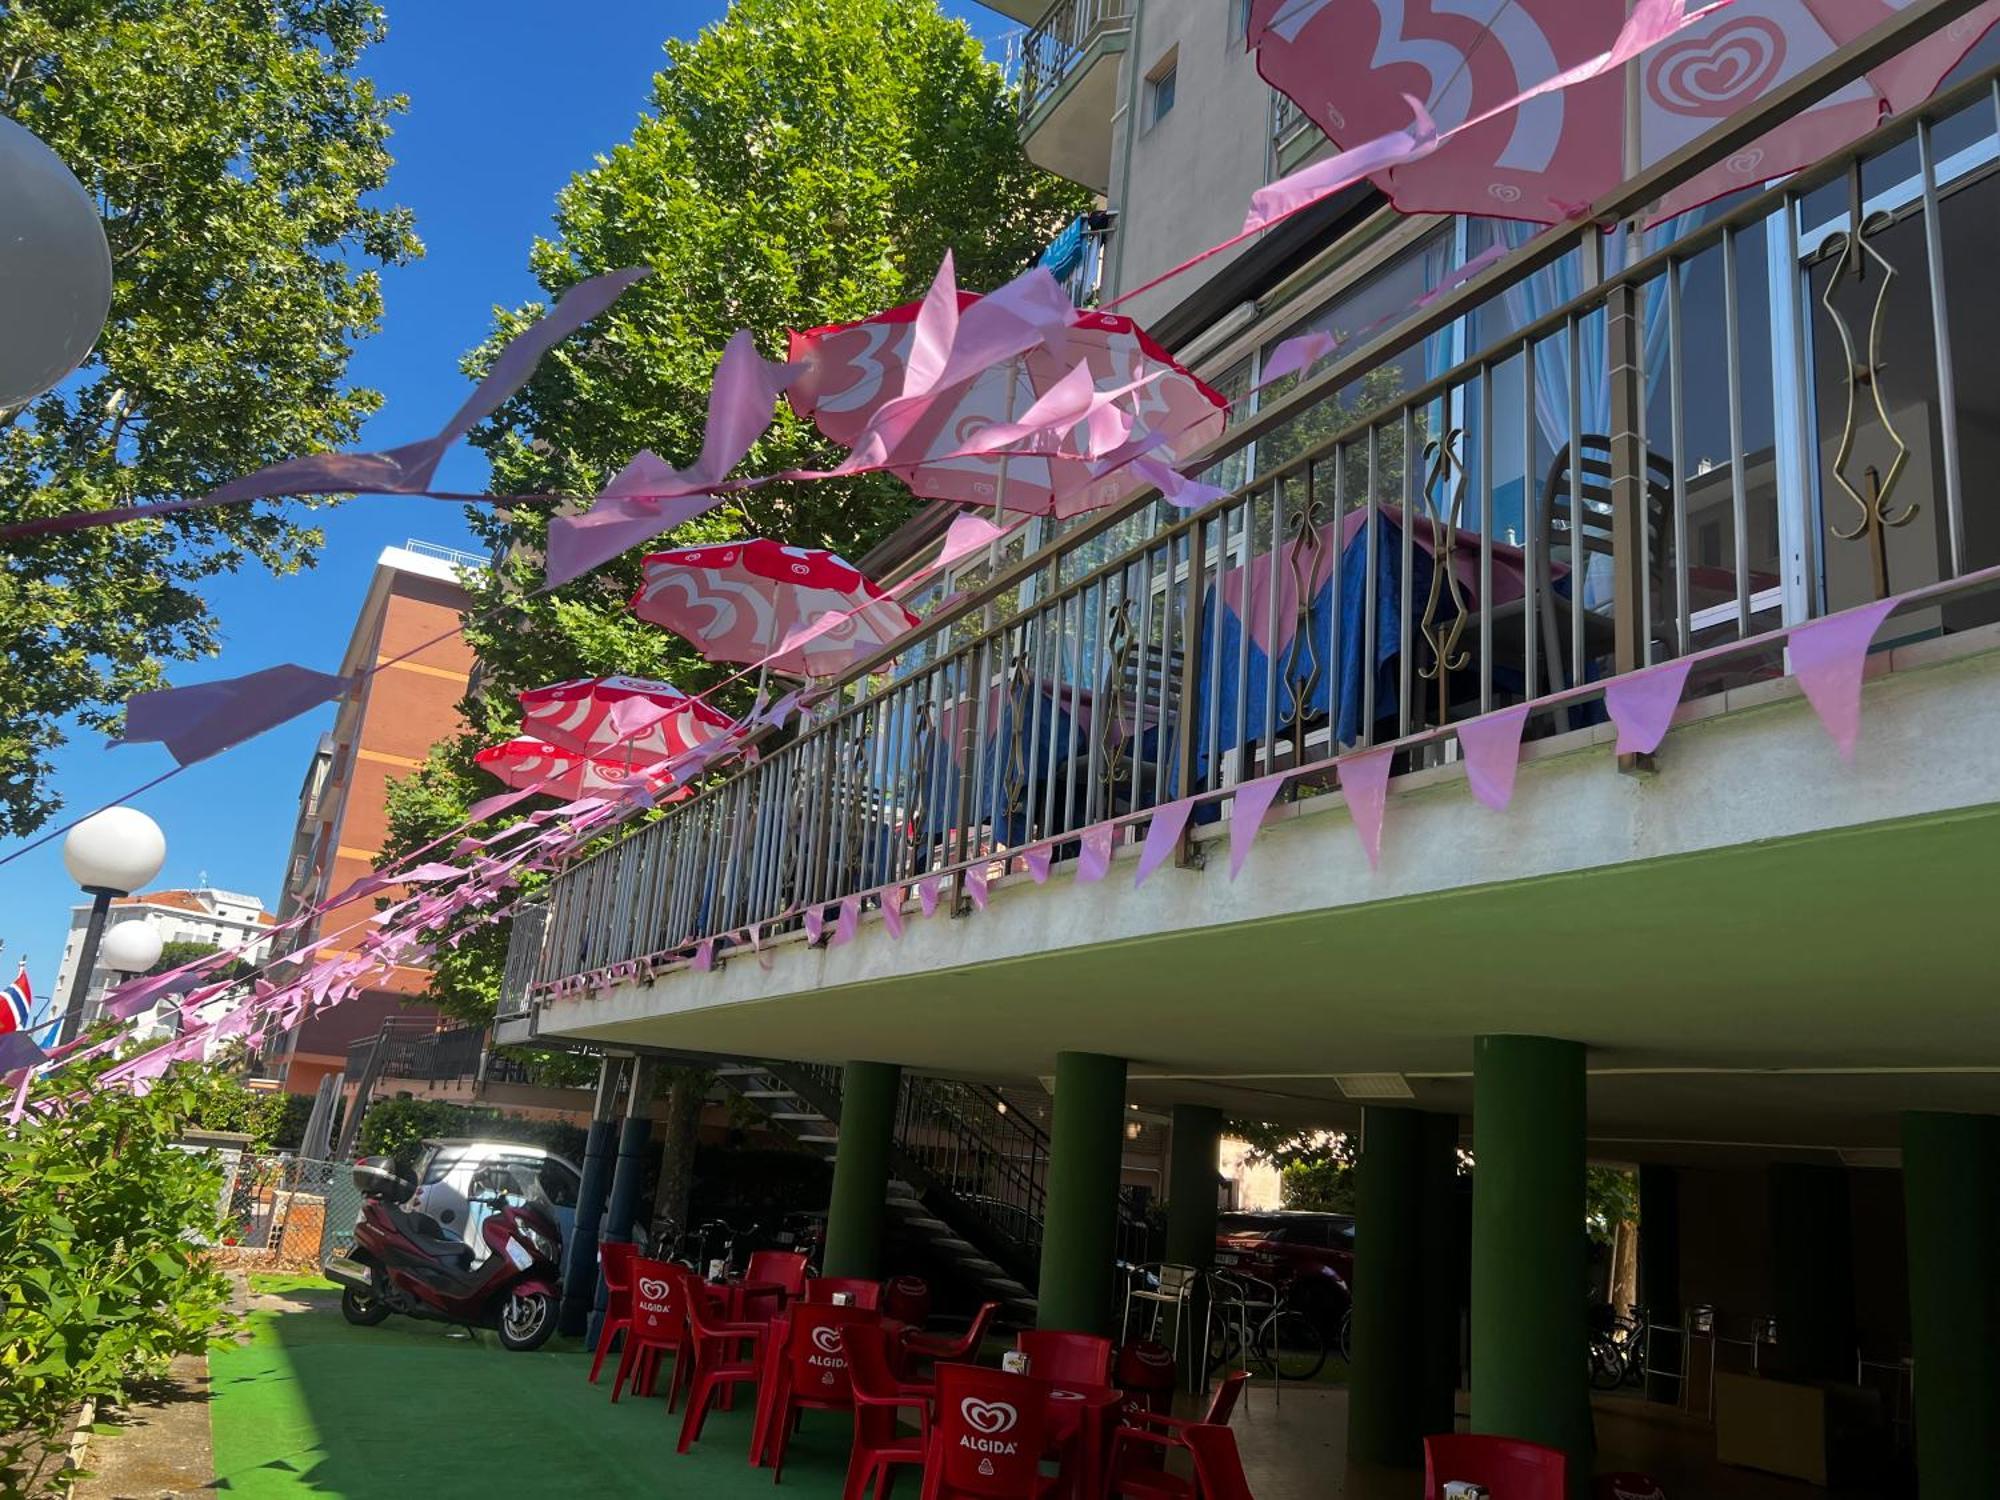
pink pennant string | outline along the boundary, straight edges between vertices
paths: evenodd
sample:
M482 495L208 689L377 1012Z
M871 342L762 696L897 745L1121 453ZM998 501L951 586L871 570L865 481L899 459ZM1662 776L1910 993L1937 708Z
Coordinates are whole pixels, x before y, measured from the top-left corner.
M1832 615L1792 629L1788 641L1793 672L1844 762L1852 764L1859 733L1863 679L1870 646L1882 623L1902 601L1893 597Z
M806 909L803 915L803 928L808 946L819 945L824 929L824 907L814 906Z
M851 895L842 899L839 904L836 924L830 947L840 947L852 942L859 932L860 896Z
M468 808L464 816L464 826L473 826L516 805L539 791L539 786L503 792L477 801Z
M1604 704L1618 731L1615 749L1617 754L1651 754L1664 738L1683 691L1693 662L1685 658L1614 679L1605 689Z
M715 955L715 939L704 939L698 944L690 966L694 972L705 973L713 970Z
M1234 797L1230 825L1230 879L1233 883L1240 873L1271 806L1283 789L1285 778L1281 775L1273 775L1238 786Z
M349 679L287 664L233 678L136 694L127 701L124 736L110 745L162 742L179 765L186 765L209 757L323 704L338 699L350 686Z
M927 919L934 916L938 906L940 877L934 876L927 876L918 882L916 888L922 912Z
M1154 810L1135 873L1134 888L1139 888L1156 869L1172 860L1178 852L1194 806L1193 799L1183 798Z
M1270 384L1289 375L1295 374L1332 355L1339 345L1332 331L1312 330L1281 341L1258 368L1262 384Z
M984 862L968 867L964 874L964 884L967 895L977 910L984 912L988 904L988 885L987 870Z
M1372 871L1379 867L1387 785L1394 752L1394 746L1385 746L1338 759L1337 763L1341 787Z
M1112 854L1115 830L1111 823L1100 823L1084 831L1080 843L1080 849L1073 880L1078 884L1093 883L1103 880L1109 871Z
M892 886L883 894L881 907L884 928L892 939L900 940L904 934L905 924L903 906L908 891L902 886Z
M1459 723L1456 730L1464 755L1469 786L1476 798L1494 811L1504 811L1511 801L1517 773L1522 735L1531 707L1523 703Z
M1044 844L1029 849L1025 854L1024 862L1028 872L1037 885L1045 884L1049 876L1053 853L1052 846Z

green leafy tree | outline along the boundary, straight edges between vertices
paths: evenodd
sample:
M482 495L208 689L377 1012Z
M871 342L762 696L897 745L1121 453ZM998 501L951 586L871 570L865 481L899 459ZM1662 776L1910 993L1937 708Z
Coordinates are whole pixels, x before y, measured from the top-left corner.
M145 972L148 976L165 974L185 964L219 951L218 944L173 939L162 944L160 958ZM217 970L201 976L204 983L240 980L255 971L256 965L243 958L237 958Z
M933 0L736 0L726 18L691 40L670 40L649 111L631 136L559 193L555 235L534 245L530 264L550 293L607 269L641 263L655 269L583 337L561 347L476 440L490 455L496 493L590 495L642 446L683 465L700 452L713 369L731 332L749 327L767 358L784 356L786 331L857 318L919 296L951 249L961 286L984 290L1016 276L1086 199L1081 189L1039 172L1020 151L1011 92L963 23L943 17ZM516 691L564 678L612 672L669 678L694 691L729 675L625 608L638 580L637 552L547 595L538 593L549 506L526 504L474 514L500 565L468 580L477 604L466 633L480 656L479 691L464 705L471 730L391 790L389 856L447 831L493 783L471 767L471 752L516 727ZM873 477L767 489L734 499L676 534L677 543L758 533L858 558L918 504L895 479ZM439 962L430 997L461 1016L492 1014L509 924L482 928ZM781 406L778 423L748 458L746 471L827 465L839 452ZM474 368L537 313L532 306L507 313Z
M114 1059L78 1064L32 1085L31 1102L68 1095L61 1110L32 1112L0 1137L0 1495L35 1493L60 1465L68 1421L84 1399L114 1400L177 1355L199 1352L226 1319L228 1279L210 1266L204 1251L218 1232L222 1177L212 1158L176 1149L173 1143L216 1088L214 1076L200 1067L175 1066L142 1098L121 1087L93 1088L91 1083Z
M382 311L377 268L421 253L405 210L367 201L387 180L389 121L403 101L380 95L356 67L385 28L374 0L12 0L0 8L0 110L44 138L102 204L116 276L109 321L90 360L57 390L0 416L0 522L190 495L273 461L350 442L381 399L344 379L352 341L374 330ZM200 594L204 581L251 563L283 575L312 564L322 537L285 504L225 508L9 544L0 583L0 833L31 832L61 805L45 782L68 718L93 731L112 725L126 696L161 684L166 664L216 654L219 625Z

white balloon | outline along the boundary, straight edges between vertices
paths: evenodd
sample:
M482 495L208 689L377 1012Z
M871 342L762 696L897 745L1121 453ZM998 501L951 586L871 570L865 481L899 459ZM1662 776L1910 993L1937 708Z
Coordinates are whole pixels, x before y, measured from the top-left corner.
M159 960L163 947L162 938L154 925L142 919L119 921L106 931L101 941L98 962L100 968L135 975L150 968Z
M27 129L0 116L0 410L20 405L55 386L86 358L105 324L111 297L111 257L97 207L80 182L57 155Z
M115 806L103 810L75 825L65 837L62 857L71 876L82 887L128 893L139 889L156 876L167 854L164 833L150 817L130 807Z

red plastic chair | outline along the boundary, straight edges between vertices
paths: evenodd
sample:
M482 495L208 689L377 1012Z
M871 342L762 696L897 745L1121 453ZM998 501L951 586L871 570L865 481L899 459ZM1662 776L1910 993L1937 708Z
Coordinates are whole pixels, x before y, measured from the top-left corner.
M1441 1500L1443 1483L1466 1480L1486 1486L1495 1500L1565 1500L1567 1485L1567 1457L1559 1450L1519 1439L1487 1435L1437 1434L1424 1439L1426 1465L1425 1500Z
M744 1298L743 1309L745 1317L771 1317L782 1311L790 1303L802 1298L810 1271L809 1257L801 1252L761 1250L752 1253L747 1263L740 1288Z
M1016 1342L1016 1350L1028 1356L1030 1374L1041 1380L1089 1388L1109 1387L1113 1345L1111 1340L1096 1335L1062 1331L1030 1330L1019 1333Z
M969 1365L947 1364L938 1368L938 1399L927 1451L922 1500L1035 1500L1057 1493L1064 1481L1038 1472L1045 1443L1044 1418L1045 1387L1039 1380Z
M629 1326L631 1314L630 1295L631 1265L637 1254L637 1246L629 1242L600 1243L598 1250L601 1277L606 1288L607 1298L606 1312L589 1375L589 1383L596 1383L603 1363L615 1339Z
M1593 1493L1597 1500L1667 1500L1664 1488L1649 1475L1626 1471L1597 1476L1594 1482Z
M1200 1422L1144 1411L1114 1433L1108 1466L1107 1497L1125 1496L1135 1500L1189 1500L1198 1493L1191 1481L1164 1469L1165 1455L1175 1448L1186 1446L1185 1433L1197 1426L1226 1427L1249 1376L1246 1371L1232 1371L1219 1383Z
M774 1483L780 1480L790 1437L802 1413L809 1410L848 1412L852 1406L849 1360L845 1345L850 1330L857 1325L879 1326L880 1313L858 1308L803 1303L790 1310L783 1356L771 1361L772 1379L759 1394L761 1448L753 1447L751 1462L757 1465L767 1453L774 1462Z
M685 1454L699 1437L708 1411L719 1393L731 1391L738 1385L759 1385L766 1338L772 1329L768 1321L728 1322L709 1303L709 1289L690 1280L685 1306L694 1363L689 1401L676 1451Z
M1113 1382L1127 1397L1120 1409L1121 1420L1134 1422L1144 1413L1169 1413L1178 1380L1177 1366L1171 1349L1155 1341L1135 1340L1121 1346L1114 1357Z
M1195 1424L1185 1428L1183 1438L1192 1456L1196 1489L1203 1500L1254 1500L1245 1475L1233 1432L1226 1426ZM1495 1500L1506 1500L1497 1491Z
M884 1285L882 1307L888 1316L915 1329L923 1329L928 1323L932 1308L932 1293L928 1282L917 1276L906 1275L893 1278Z
M893 1483L892 1466L924 1463L935 1396L935 1384L900 1381L893 1372L890 1340L880 1323L849 1325L843 1332L854 1411L855 1435L842 1500L860 1500L873 1480L876 1500L882 1500ZM913 1436L899 1430L897 1413L910 1410L915 1411L919 1430Z
M688 1362L683 1354L686 1344L687 1273L681 1266L633 1256L628 1267L634 1280L630 1291L631 1313L610 1399L615 1405L629 1377L635 1394L652 1395L661 1357L670 1352L675 1355L674 1373L670 1381L668 1411L673 1411L688 1376Z
M820 1277L809 1280L805 1286L803 1299L807 1304L831 1305L836 1294L846 1294L850 1299L849 1306L872 1311L880 1311L882 1303L882 1287L880 1283L862 1278L836 1278Z
M1000 1307L998 1302L988 1302L981 1305L965 1333L959 1336L917 1333L904 1339L900 1354L902 1365L906 1371L916 1360L930 1360L936 1362L959 1362L975 1359L988 1330Z

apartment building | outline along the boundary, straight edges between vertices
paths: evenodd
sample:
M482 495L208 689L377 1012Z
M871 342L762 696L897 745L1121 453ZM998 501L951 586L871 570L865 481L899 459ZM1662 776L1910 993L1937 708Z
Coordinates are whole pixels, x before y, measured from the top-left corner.
M259 964L268 954L272 940L269 931L276 921L257 897L204 886L194 889L161 890L113 898L109 924L138 920L155 929L162 943L200 944L238 954L246 963ZM74 906L53 993L69 995L92 909L85 903ZM115 973L100 963L91 976L82 1001L82 1028L100 1019L104 991L127 976Z
M387 785L421 765L431 746L457 732L474 656L462 637L452 632L469 603L460 574L485 562L475 555L414 541L381 552L356 619L340 671L360 684L339 701L333 729L321 737L302 781L296 830L288 858L280 909L281 919L321 902L371 871L387 834ZM306 1021L275 1043L270 1059L288 1091L313 1094L322 1078L343 1070L351 1044L378 1033L391 1016L420 1020L436 1013L412 1003L429 982L427 970L404 966L384 983ZM377 897L329 909L298 931L297 944L358 930L375 912ZM338 940L325 952L345 951Z
M2000 375L1991 264L2000 217L2000 39L1966 30L1966 6L1915 0L1747 117L1766 132L1947 25L1968 53L1933 96L1824 162L1640 229L1625 225L1746 139L1721 115L1686 151L1634 173L1612 226L1400 213L1365 183L1121 305L1236 408L1201 460L1229 497L1188 515L1151 501L1031 527L922 594L926 622L787 745L562 876L517 931L499 1034L644 1059L661 1051L771 1060L839 1128L829 1266L864 1274L878 1263L885 1170L1025 1286L1046 1326L1112 1326L1123 1132L1135 1109L1168 1121L1167 1259L1206 1268L1213 1258L1217 1137L1230 1116L1361 1135L1349 1458L1407 1467L1467 1380L1473 1430L1538 1440L1595 1464L1585 1342L1582 1194L1586 1162L1639 1173L1639 1282L1663 1375L1647 1389L1708 1454L1825 1483L1855 1476L1740 1437L1809 1426L1880 1460L1886 1494L1913 1460L1926 1496L1988 1494L2000 1479L2000 1301L1989 1254L2000 1187L2000 1034L1984 912L2000 869L2000 509L1979 483ZM1063 264L1080 304L1110 302L1236 231L1253 188L1333 148L1257 75L1234 0L1065 0L1023 23L1021 134L1033 159L1101 194L1088 256ZM1872 605L1851 761L1801 684L1807 662ZM970 1176L926 1156L937 1080L956 1080L952 1126L993 1144ZM1335 335L1333 354L1277 383L1260 374L1277 343L1307 330ZM930 556L939 523L929 512L870 564L891 575ZM1053 1096L1046 1141L1020 1142L1004 1100L1036 1087ZM1664 736L1632 733L1633 703L1665 682ZM1461 1150L1472 1160L1469 1234L1450 1209ZM1156 825L1169 858L1137 877ZM1483 745L1508 737L1499 784Z

